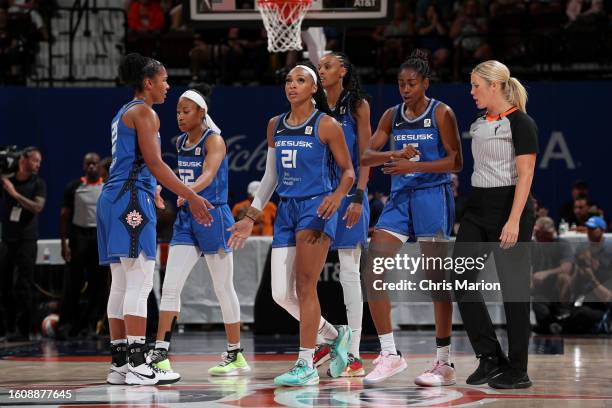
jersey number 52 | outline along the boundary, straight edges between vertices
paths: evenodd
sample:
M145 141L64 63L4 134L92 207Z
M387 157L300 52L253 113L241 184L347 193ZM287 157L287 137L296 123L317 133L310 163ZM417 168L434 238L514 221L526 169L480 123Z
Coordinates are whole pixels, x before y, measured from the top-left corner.
M179 176L183 183L188 186L194 183L195 180L194 171L193 169L179 169Z

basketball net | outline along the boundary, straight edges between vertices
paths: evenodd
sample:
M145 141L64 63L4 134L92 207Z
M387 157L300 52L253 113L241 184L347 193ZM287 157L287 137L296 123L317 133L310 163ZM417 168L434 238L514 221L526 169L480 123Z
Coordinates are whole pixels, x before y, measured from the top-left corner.
M301 31L301 25L305 15L311 5L312 0L257 0L258 7L264 23L265 28L267 32L268 44L267 48L269 52L283 52L291 50L302 50Z

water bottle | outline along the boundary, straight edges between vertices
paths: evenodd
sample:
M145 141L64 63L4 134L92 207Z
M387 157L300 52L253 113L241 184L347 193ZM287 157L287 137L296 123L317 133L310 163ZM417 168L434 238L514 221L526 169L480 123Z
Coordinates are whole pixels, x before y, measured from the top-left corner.
M559 236L563 236L564 235L568 232L569 228L569 226L567 222L563 219L561 219L559 226Z

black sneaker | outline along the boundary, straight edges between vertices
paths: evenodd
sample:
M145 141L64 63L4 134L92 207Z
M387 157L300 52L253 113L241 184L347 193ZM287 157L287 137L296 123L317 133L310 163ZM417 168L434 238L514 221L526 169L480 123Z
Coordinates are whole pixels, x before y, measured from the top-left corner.
M494 355L484 355L479 357L479 367L467 378L466 383L470 385L481 385L487 383L492 379L501 373L509 367L509 363L506 357L502 354L498 354Z
M526 372L520 370L514 369L508 369L503 372L490 380L488 384L491 388L502 389L517 389L528 388L532 386L532 383L528 376Z

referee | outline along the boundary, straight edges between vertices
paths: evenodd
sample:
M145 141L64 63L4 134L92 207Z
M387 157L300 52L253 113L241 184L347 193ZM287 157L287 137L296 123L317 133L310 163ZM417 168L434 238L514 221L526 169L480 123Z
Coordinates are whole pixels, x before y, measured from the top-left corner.
M493 252L504 302L509 348L507 357L503 354L481 292L456 290L455 295L466 331L479 362L478 368L465 380L469 385L487 384L494 388L529 388L532 384L527 374L528 348L530 332L530 308L529 299L530 277L530 263L524 244L516 246L517 242L530 242L535 219L530 193L538 148L537 124L526 113L527 92L517 79L510 76L509 68L497 61L486 61L476 66L471 75L471 93L478 108L487 112L472 123L470 130L474 160L474 170L471 178L472 188L463 219L460 224L454 251L455 256L479 257ZM475 273L454 274L456 279L478 281Z

